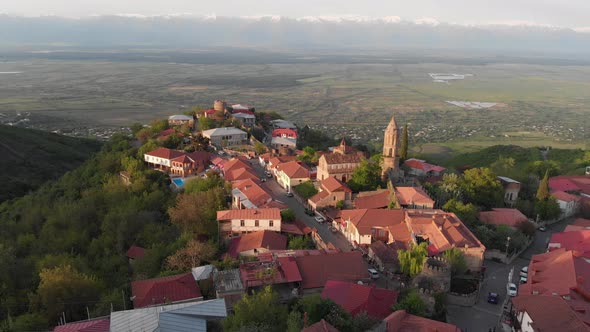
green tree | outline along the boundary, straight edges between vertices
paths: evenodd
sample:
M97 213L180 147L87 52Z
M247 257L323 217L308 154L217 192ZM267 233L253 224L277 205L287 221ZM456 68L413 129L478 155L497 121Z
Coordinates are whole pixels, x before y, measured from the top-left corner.
M183 139L180 135L176 133L173 133L168 136L168 138L163 142L163 146L170 149L177 149L182 145Z
M207 191L188 194L178 194L176 204L168 210L171 222L179 227L184 232L197 235L206 236L210 238L216 238L217 232L216 211L226 209L225 194L224 189L220 188L213 188Z
M548 180L549 178L549 172L547 169L544 176L540 182L537 192L536 197L538 201L546 201L550 196Z
M353 172L351 178L348 183L349 187L355 192L375 190L384 185L382 181L381 174L381 155L375 155L369 160L363 160L357 168Z
M534 235L536 231L536 229L535 225L527 220L523 220L516 224L516 229L523 233L524 234L529 237Z
M443 254L443 256L449 264L451 268L451 272L452 276L461 275L467 271L467 264L463 252L454 246L452 249L446 250Z
M316 150L309 146L305 146L307 147L303 148L302 152L297 158L297 159L302 161L309 165L317 165L319 160L320 155L319 154Z
M291 311L288 316L287 321L287 332L301 332L301 331L303 327L303 321L302 314L298 311Z
M470 203L466 204L456 199L451 199L442 207L444 211L452 212L456 214L462 222L468 225L475 225L477 222L478 214L479 212L476 206Z
M47 313L46 317L51 320L57 319L62 312L66 312L66 316L69 321L74 321L82 319L86 316L85 309L86 306L92 306L100 297L101 286L95 278L79 272L69 265L64 265L50 269L43 269L39 274L40 281L37 291L40 301Z
M211 189L216 188L224 188L225 182L217 172L213 172L205 178L195 177L185 182L184 191L189 194L194 193L205 192Z
M515 159L511 157L505 157L500 155L498 159L493 163L489 166L495 174L498 174L504 176L512 176L516 163Z
M558 218L561 214L561 210L558 203L554 197L549 197L548 199L536 202L535 206L535 210L537 214L541 220L554 220Z
M312 249L314 248L314 244L310 236L302 236L290 235L288 239L288 249L291 250L295 250Z
M154 150L160 147L161 146L159 142L153 139L151 139L147 141L138 149L137 155L138 159L143 160L144 160L144 154Z
M223 322L223 327L224 331L273 331L282 332L286 330L287 326L288 311L287 307L279 303L279 295L273 290L271 286L267 286L251 295L246 295L238 302L234 306L234 313L228 316Z
M214 128L215 124L215 122L213 119L203 116L202 116L198 118L198 124L199 130L203 131Z
M191 238L185 246L177 251L166 259L167 267L173 270L189 270L194 267L198 267L203 263L212 261L215 256L217 249L214 245L208 242L202 242L192 239Z
M412 289L400 300L398 300L398 303L393 306L392 309L394 311L400 310L404 310L409 313L417 316L426 317L427 313L427 306L420 296L417 290Z
M318 191L314 186L312 181L307 181L291 188L298 194L298 195L307 200L308 199L318 193Z
M151 123L151 128L154 133L158 133L165 130L169 128L169 125L167 120L165 119L161 119L163 120L156 120Z
M288 208L286 209L285 209L280 212L282 221L288 222L292 222L295 221L296 217L295 213L292 209Z
M19 316L15 318L11 329L6 330L8 331L45 331L49 325L48 320L42 315L38 313L28 313Z
M411 277L418 275L422 270L423 265L428 255L428 249L427 251L428 242L423 242L418 245L414 245L408 250L398 250L398 259L400 266L401 272Z
M529 163L525 170L529 174L534 174L540 178L544 176L544 174L549 173L549 176L555 176L559 174L560 170L560 165L558 161L552 160L546 160L544 161L536 161Z
M264 144L260 142L256 142L254 145L254 149L256 153L256 154L261 155L259 154L263 154L267 151L267 147Z
M400 149L399 155L402 162L406 160L407 160L408 154L408 125L406 124L403 129L402 134Z
M468 201L475 204L483 207L487 209L500 205L503 197L503 188L493 171L488 168L474 168L465 171L461 183L462 190L465 194Z
M338 209L343 209L345 206L345 202L343 200L339 200L339 202L338 200L335 207Z

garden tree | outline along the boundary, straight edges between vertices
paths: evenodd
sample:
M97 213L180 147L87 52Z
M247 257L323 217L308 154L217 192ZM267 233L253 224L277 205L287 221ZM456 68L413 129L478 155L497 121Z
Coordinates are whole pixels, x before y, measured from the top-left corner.
M561 214L561 210L559 205L554 197L549 197L548 199L535 202L535 210L540 220L554 220L558 218Z
M138 122L134 123L130 126L130 130L131 130L133 136L136 136L137 133L145 127L140 123L136 123Z
M303 150L301 154L296 158L301 161L302 161L308 165L317 165L319 160L320 155L319 154L315 149L309 146L306 146Z
M479 206L481 206L487 209L501 205L503 196L503 189L501 184L494 173L488 168L474 168L465 171L461 183L461 187L468 201Z
M540 178L544 176L547 172L551 176L555 176L559 174L560 170L560 165L558 161L552 160L547 160L543 161L536 161L529 163L525 170L529 174L533 174Z
M518 230L529 237L534 235L536 231L536 228L534 224L528 221L524 220L519 222L516 225L516 229Z
M153 137L154 135L152 128L146 127L145 127L136 132L134 135L138 140L143 142Z
M266 146L262 143L259 141L254 144L254 149L256 153L256 154L261 155L259 154L264 154L267 150Z
M138 149L137 153L137 157L140 161L144 159L144 154L154 150L162 146L160 144L157 140L151 139L146 142Z
M462 192L461 183L461 178L457 174L453 173L444 173L440 184L440 188L445 192L449 194L451 198L457 199L461 196Z
M451 268L451 272L452 276L455 276L463 274L467 271L467 264L463 252L455 247L451 248L452 249L446 250L442 255L449 264Z
M283 210L280 213L282 221L288 222L292 222L295 221L296 217L295 213L292 209L288 208Z
M470 203L466 204L456 199L451 199L442 207L444 211L446 211L454 213L458 216L461 221L467 225L475 225L478 220L478 214L479 212L476 206Z
M490 167L494 173L499 175L506 176L513 176L513 172L516 164L515 159L511 157L504 157L500 155L498 159L493 163L490 166Z
M215 122L213 119L203 116L202 116L198 118L198 127L200 131L202 131L214 128L215 126Z
M214 261L212 263L217 269L221 271L226 270L238 268L240 264L240 261L236 259L231 258L230 256L226 255L222 260Z
M408 125L406 124L405 123L402 133L400 148L399 152L400 162L407 160L408 154Z
M549 178L549 173L550 172L546 171L544 176L540 182L539 185L536 196L537 201L543 201L547 200L550 196L549 186L548 182Z
M199 192L187 194L178 194L175 206L171 207L168 211L170 217L170 221L184 232L200 236L204 236L210 238L215 238L217 233L216 211L225 209L227 206L225 198L225 189L216 187L204 192Z
M298 131L297 148L302 149L307 146L311 147L317 151L322 150L326 150L330 147L335 145L339 142L332 137L327 136L323 131L317 130L312 129L307 126L305 126Z
M319 294L312 295L300 298L292 307L292 311L299 311L302 315L307 312L308 325L312 325L318 322L322 319L324 319L340 330L345 326L350 325L350 315L346 312L338 305L331 300L322 298Z
M168 136L168 138L163 142L163 146L170 149L177 149L181 146L183 142L183 138L178 134L177 133L173 133Z
M303 236L289 235L288 242L288 249L291 250L296 250L313 249L314 245L313 241L310 236Z
M397 304L393 305L392 310L394 311L401 310L405 310L409 313L415 315L423 317L427 317L427 305L422 299L416 289L410 289L404 296L400 296L401 300L399 298Z
M200 266L204 262L210 262L215 256L217 250L216 246L209 242L202 242L192 239L188 241L185 247L180 249L166 259L166 263L167 267L173 270L190 270L191 268Z
M360 164L354 171L348 183L349 187L355 192L375 190L384 185L381 176L381 171L382 155L378 154L373 156L368 160L363 160Z
M345 202L343 200L339 200L339 202L338 200L335 206L338 209L344 209L345 207Z
M195 177L185 182L184 192L189 194L192 193L204 192L209 190L213 188L225 188L225 182L223 178L222 179L218 172L214 172L208 173L207 178Z
M165 130L169 128L169 125L167 119L163 119L161 120L156 120L152 122L150 126L152 130L153 133L158 133Z
M55 325L55 323L50 324L48 320L42 315L38 313L28 313L17 317L12 324L12 326L8 326L4 329L0 324L0 331L43 331L47 330L47 327L51 325ZM60 319L56 319L57 322Z
M428 255L428 249L427 251L428 242L423 242L417 245L412 245L410 249L406 250L398 250L398 259L400 266L401 272L411 277L418 275L422 270L423 264L426 259Z
M192 138L191 144L195 149L197 151L207 151L209 147L210 143L210 139L202 135L202 133L197 133L199 134L194 135L193 140Z
M145 163L135 158L130 156L126 156L121 159L121 164L124 170L130 173L132 177L135 177L140 172L145 170Z
M39 285L37 289L37 294L49 320L53 320L57 321L62 312L65 312L68 321L77 321L86 318L86 306L91 307L100 298L101 287L99 283L95 278L79 272L69 265L64 265L50 269L43 269L39 274Z
M307 181L291 188L298 194L298 195L307 200L308 199L318 193L318 191L314 186L312 181Z
M267 286L251 295L246 295L234 305L234 313L228 316L223 322L223 331L243 331L247 330L254 331L273 331L282 332L286 330L287 326L288 311L287 307L279 303L279 295L273 290L271 286Z
M303 328L303 319L302 314L298 311L291 311L288 316L287 321L287 332L301 332L302 328Z

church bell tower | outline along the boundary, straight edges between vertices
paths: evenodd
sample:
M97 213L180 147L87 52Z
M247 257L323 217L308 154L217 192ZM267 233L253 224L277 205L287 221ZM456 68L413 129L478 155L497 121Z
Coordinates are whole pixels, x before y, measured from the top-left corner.
M398 126L393 115L386 129L384 134L383 155L382 176L383 180L387 180L398 171L399 165L399 160L397 154L399 135Z

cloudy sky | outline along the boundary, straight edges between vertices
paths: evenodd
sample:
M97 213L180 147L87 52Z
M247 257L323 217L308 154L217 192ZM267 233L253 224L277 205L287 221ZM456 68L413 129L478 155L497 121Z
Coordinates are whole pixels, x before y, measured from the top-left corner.
M409 21L424 20L463 24L486 24L490 23L527 24L539 24L574 28L590 26L590 0L403 0L223 0L1 0L0 12L28 16L51 15L74 17L80 17L92 15L119 14L161 15L183 13L197 15L246 16L279 15L289 17L320 16L346 16L350 15L375 17L396 16Z

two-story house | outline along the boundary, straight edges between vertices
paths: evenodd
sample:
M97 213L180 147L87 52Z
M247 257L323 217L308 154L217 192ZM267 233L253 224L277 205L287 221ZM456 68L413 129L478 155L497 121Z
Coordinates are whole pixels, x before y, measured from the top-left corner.
M364 154L347 145L344 139L343 139L339 146L334 148L332 153L322 155L319 160L317 175L317 179L321 181L331 176L343 182L347 182L351 177L354 171L365 158Z
M289 161L291 162L283 163L277 165L276 170L276 174L277 182L285 189L290 192L293 187L310 180L310 173L309 169L305 167L297 161Z
M351 203L352 190L343 182L333 177L329 177L321 181L319 188L320 191L315 195L308 199L308 203L312 209L316 210L322 208L330 206L336 206L341 200L345 205Z
M217 147L227 147L239 145L247 143L247 133L241 130L234 127L224 127L222 128L216 128L203 131L202 134L205 137L209 138L211 144Z
M219 229L219 234L221 239L229 238L241 235L239 234L264 230L268 230L277 232L281 232L281 220L280 209L276 208L269 208L265 209L246 209L224 210L217 212L217 218Z

